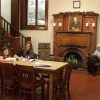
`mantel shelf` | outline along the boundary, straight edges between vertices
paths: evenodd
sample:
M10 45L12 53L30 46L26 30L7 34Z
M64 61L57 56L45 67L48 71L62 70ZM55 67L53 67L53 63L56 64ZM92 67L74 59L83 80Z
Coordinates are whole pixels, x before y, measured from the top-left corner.
M92 35L92 32L55 32L58 34L62 34L60 33L65 34L88 34Z

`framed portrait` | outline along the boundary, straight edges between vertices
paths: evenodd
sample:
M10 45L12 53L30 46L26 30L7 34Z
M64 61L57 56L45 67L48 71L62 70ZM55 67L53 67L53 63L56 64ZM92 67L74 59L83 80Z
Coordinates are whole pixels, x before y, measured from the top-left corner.
M80 8L80 1L78 0L74 1L73 2L73 8L76 8L74 9Z
M73 31L80 32L81 32L82 22L82 15L78 15L74 16L76 15L72 16L74 15L70 16L69 17L68 30L68 31L72 31L75 32Z

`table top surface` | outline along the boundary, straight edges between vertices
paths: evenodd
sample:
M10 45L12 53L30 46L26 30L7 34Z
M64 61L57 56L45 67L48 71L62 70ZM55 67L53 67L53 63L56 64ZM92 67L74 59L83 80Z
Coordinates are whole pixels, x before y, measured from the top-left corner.
M54 71L67 65L69 64L67 62L63 62L51 61L39 60L37 60L32 62L28 61L18 61L8 62L10 61L4 63L13 63L14 65L19 64L19 65L32 66L36 69L49 70L50 70ZM36 66L39 64L41 66ZM41 65L42 63L42 67Z
M21 65L32 66L37 69L45 69L52 70L56 70L67 65L69 63L63 62L49 61L41 60L37 60L39 61L28 62L30 61L16 61L13 63ZM36 66L38 64L41 66ZM45 65L43 66L40 65ZM49 65L49 66L48 67L48 65Z

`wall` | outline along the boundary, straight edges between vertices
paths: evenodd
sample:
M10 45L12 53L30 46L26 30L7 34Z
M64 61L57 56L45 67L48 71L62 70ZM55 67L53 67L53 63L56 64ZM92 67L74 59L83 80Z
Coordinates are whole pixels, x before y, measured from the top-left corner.
M1 16L3 16L7 21L11 22L11 0L1 0Z
M52 27L53 23L53 19L52 14L55 14L60 12L73 11L93 11L97 13L100 13L100 9L99 4L100 4L100 0L81 0L81 8L79 9L73 9L73 0L49 0L49 13L48 18L49 16L48 21L48 30L39 31L38 29L38 31L34 30L36 31L28 30L23 30L23 31L21 30L22 33L26 36L31 36L32 38L32 42L35 54L36 53L38 52L38 43L41 42L50 42L51 44L51 55L53 52L53 25ZM1 6L2 4L1 8L2 10L1 15L5 18L10 22L11 14L11 0L1 0ZM100 43L100 27L99 29L100 25L100 15L98 18L98 23L97 38L97 43Z

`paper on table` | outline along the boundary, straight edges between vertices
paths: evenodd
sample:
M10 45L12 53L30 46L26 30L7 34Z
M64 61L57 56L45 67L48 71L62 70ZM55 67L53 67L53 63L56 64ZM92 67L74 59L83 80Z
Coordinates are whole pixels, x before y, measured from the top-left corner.
M36 59L29 59L29 62L36 61Z
M37 62L36 61L34 65L38 67L49 67L53 64L47 63Z
M13 58L9 57L11 58L6 58L5 61L16 61L16 58Z

